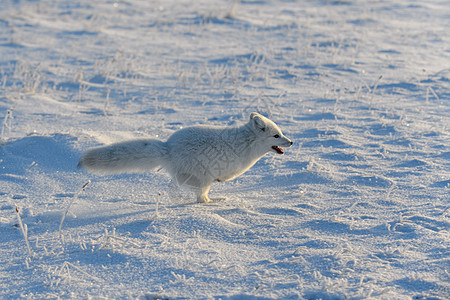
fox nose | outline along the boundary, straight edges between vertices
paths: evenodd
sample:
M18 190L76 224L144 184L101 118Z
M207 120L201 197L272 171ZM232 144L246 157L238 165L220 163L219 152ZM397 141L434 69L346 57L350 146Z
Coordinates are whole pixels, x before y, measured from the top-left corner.
M290 145L294 144L293 143L293 141L290 141Z

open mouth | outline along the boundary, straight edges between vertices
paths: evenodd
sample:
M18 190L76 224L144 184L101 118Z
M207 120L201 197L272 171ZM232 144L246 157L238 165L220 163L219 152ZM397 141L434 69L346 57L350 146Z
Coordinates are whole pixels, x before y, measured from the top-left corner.
M272 145L272 149L273 149L279 154L284 154L284 150L278 146L274 145L273 147Z

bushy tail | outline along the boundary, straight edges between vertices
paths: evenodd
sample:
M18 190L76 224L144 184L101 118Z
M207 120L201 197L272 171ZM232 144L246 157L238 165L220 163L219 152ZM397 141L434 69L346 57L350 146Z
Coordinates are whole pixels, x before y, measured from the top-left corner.
M106 146L90 149L85 152L81 157L78 164L78 168L84 168L90 172L104 174L115 174L122 173L143 172L148 171L164 164L167 160L168 156L167 144L159 140L147 139L145 140L137 140L113 144Z

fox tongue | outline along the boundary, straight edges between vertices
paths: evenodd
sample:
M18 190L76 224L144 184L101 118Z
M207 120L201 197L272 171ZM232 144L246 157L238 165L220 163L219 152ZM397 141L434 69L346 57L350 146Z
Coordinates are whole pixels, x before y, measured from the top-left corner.
M275 145L271 147L279 154L283 154L284 152L284 150L278 146Z

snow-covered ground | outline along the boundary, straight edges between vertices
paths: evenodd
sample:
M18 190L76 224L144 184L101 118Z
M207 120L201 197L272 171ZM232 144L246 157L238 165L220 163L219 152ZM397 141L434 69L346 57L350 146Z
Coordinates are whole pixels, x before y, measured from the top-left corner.
M175 0L165 1L129 0L119 1L1 0L0 7L0 298L102 298L323 299L450 299L450 245L449 222L450 152L450 6L447 0L421 1L330 1L264 1ZM170 185L170 180L164 172L113 176L95 176L76 169L79 154L90 147L140 137L166 138L177 129L194 124L242 124L254 110L272 118L295 143L284 155L268 154L249 171L232 182L213 184L210 196L225 196L227 200L205 205L195 203L191 195ZM70 205L68 213L59 231L62 217Z

